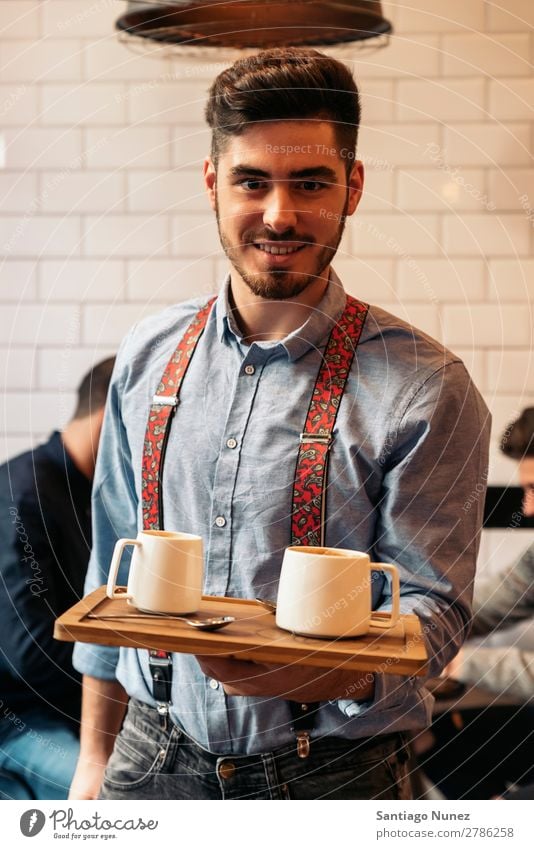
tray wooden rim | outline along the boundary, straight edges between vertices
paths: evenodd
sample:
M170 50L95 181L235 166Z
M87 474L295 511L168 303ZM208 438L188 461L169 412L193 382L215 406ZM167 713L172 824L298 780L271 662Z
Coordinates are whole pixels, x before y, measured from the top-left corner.
M415 614L401 614L405 632L402 638L382 633L370 633L357 638L345 639L312 638L295 635L276 627L271 614L254 600L230 597L204 596L200 607L214 616L213 604L217 606L216 613L240 612L229 608L235 607L254 612L254 619L265 619L263 630L270 633L269 642L261 642L255 633L234 633L242 629L247 618L241 619L219 632L199 632L170 619L109 621L86 618L98 608L124 604L106 598L106 587L102 586L85 597L58 618L55 623L54 637L62 641L133 647L141 649L153 648L199 655L217 655L268 663L297 664L325 668L340 667L363 671L420 676L426 674L428 659L420 619ZM173 633L158 630L157 625L172 625Z

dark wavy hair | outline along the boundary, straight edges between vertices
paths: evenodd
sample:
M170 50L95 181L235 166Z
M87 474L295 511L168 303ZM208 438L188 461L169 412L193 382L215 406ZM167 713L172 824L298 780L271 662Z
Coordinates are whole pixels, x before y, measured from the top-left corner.
M279 121L295 119L315 119L331 121L334 125L336 138L340 150L346 148L346 169L349 174L354 162L361 111L358 89L350 70L346 65L311 48L273 48L239 60L218 75L210 87L205 112L206 121L212 130L211 156L217 169L219 154L224 151L230 137L242 134L251 123Z
M524 409L519 418L508 426L503 435L501 441L501 449L503 453L512 458L518 460L534 456L534 407L529 407Z
M93 366L89 372L82 378L77 390L77 405L72 419L78 419L83 418L97 411L105 406L109 385L115 362L115 356L108 358Z

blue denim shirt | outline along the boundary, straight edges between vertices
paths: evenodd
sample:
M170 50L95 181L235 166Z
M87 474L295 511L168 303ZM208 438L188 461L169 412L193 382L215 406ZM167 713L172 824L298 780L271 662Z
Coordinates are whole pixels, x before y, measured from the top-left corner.
M460 360L432 339L384 310L371 306L339 410L330 454L326 510L326 545L370 552L373 561L395 563L400 571L403 612L416 612L423 621L433 676L456 654L467 633L483 503L479 498L466 512L463 507L486 476L490 414ZM289 545L293 479L299 439L324 347L334 322L340 317L347 297L333 270L323 299L305 323L283 340L244 344L229 311L227 277L187 373L168 443L163 484L165 528L200 534L205 542L205 594L275 598L284 548ZM110 389L93 490L93 548L85 589L88 593L105 582L116 538L134 536L142 526L140 504L142 448L149 404L169 358L204 298L175 305L135 326L121 345ZM205 678L193 656L175 653L171 716L201 746L217 754L247 754L269 750L294 741L287 704L283 699L226 696L221 686ZM373 701L359 702L357 689L322 706L314 734L351 738L422 727L428 722L432 701L420 680L388 673L377 674ZM76 644L73 663L79 671L102 679L118 679L130 695L153 705L146 650ZM373 583L373 606L388 609L389 587L386 579ZM119 579L127 583L127 565Z

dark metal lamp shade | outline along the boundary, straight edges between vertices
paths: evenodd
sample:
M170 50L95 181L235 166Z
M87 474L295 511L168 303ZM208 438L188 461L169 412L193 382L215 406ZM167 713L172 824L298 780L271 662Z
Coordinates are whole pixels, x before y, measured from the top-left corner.
M389 34L392 29L391 25L382 15L381 3L374 0L343 0L339 2L320 2L314 0L210 0L198 0L198 2L148 3L130 2L128 11L117 20L116 27L125 34L167 44L197 47L262 49L267 47L335 45L368 40Z

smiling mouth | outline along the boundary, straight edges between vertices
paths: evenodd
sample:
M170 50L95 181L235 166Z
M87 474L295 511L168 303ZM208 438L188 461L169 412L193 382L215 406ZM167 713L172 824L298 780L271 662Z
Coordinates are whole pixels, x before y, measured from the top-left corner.
M285 245L281 244L277 245L260 242L261 243L253 243L255 248L268 254L273 255L285 255L295 253L303 249L307 245Z

